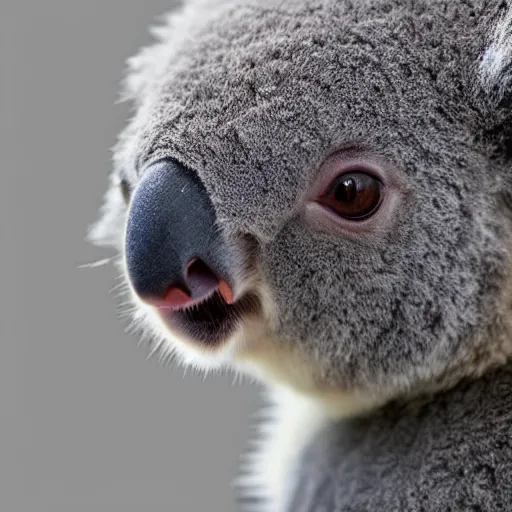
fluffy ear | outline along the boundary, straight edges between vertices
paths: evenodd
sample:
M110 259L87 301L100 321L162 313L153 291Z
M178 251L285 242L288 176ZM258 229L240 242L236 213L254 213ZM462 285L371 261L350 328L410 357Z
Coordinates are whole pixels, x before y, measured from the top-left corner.
M505 96L509 95L512 82L512 6L507 7L504 1L502 14L494 21L493 26L489 27L489 35L485 52L480 63L480 81L487 95L496 103L501 102Z
M189 35L194 25L201 16L210 12L215 12L217 2L210 0L174 0L174 9L163 16L160 26L151 27L150 31L156 42L150 46L143 48L134 56L128 59L128 72L124 84L122 95L122 100L132 100L137 108L148 95L149 91L158 85L159 79L173 61L175 52L180 48Z
M485 134L496 147L497 154L512 159L512 6L503 1L499 8L501 12L494 20L486 31L487 35L485 49L479 65L479 84L484 96L485 108L487 115L486 125L484 129Z
M159 74L169 61L172 51L176 44L169 44L171 40L178 39L181 31L178 19L182 17L186 9L180 1L180 7L176 7L173 11L164 15L162 25L155 26L150 29L150 33L155 39L155 43L150 46L142 48L137 54L127 60L128 68L121 95L121 101L133 101L136 108L142 103L150 87L155 84Z

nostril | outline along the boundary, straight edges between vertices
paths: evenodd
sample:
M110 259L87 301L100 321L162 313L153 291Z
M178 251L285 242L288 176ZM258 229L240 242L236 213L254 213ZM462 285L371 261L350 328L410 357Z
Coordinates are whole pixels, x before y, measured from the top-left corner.
M177 310L182 309L189 305L199 303L210 298L217 290L227 304L233 304L233 295L231 287L225 280L219 279L216 275L205 263L195 257L188 263L184 277L184 285L178 284L171 285L161 297L147 296L144 299L148 304L161 310Z
M231 287L225 280L219 279L205 263L198 259L192 259L187 266L186 275L186 281L189 288L192 292L192 299L205 297L211 294L213 291L218 290L226 303L231 305L233 302L233 295Z
M195 257L188 264L185 276L187 285L192 294L192 299L200 299L209 295L217 289L227 304L233 304L233 295L231 287L225 280L219 279L216 275L205 263Z
M191 300L200 300L210 295L218 288L219 280L212 270L203 262L200 260L195 258L188 263L185 275L185 279L187 286L191 293Z

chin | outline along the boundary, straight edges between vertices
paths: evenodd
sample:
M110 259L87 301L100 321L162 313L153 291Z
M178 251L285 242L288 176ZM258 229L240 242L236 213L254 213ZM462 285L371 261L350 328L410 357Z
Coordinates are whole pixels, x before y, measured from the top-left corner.
M247 361L249 348L258 345L260 339L269 338L267 324L264 318L262 301L255 292L244 294L232 304L226 304L222 297L216 293L206 300L188 308L175 311L155 308L139 300L137 296L132 294L135 312L134 324L144 332L151 340L153 347L152 353L159 352L162 357L175 360L178 364L204 371L224 369L244 373L264 379Z
M174 311L162 309L157 313L161 321L168 329L173 334L199 350L214 351L221 351L236 335L242 328L248 317L261 317L261 304L256 294L246 294L232 304L227 304L217 291L204 301L183 309Z

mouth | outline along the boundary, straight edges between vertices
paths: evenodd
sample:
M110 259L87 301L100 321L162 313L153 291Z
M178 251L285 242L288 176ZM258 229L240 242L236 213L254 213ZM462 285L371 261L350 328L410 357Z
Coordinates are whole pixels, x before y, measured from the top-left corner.
M260 314L261 303L258 297L253 293L248 293L233 303L229 304L218 290L217 291L204 301L179 310L159 309L159 315L167 327L174 333L198 345L210 348L217 348L229 339L237 329L240 324L247 316Z

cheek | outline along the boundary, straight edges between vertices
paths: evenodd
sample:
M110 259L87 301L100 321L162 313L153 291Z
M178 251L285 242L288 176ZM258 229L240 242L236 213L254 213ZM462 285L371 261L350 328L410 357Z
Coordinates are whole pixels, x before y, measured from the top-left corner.
M332 344L345 344L357 337L373 337L380 320L391 308L392 299L403 280L403 266L400 258L390 252L384 255L375 248L364 247L332 239L322 242L321 238L301 235L298 229L282 232L278 240L263 252L264 270L277 306L280 329L286 337L298 341L314 338Z
M321 234L306 229L299 221L287 225L272 243L262 248L262 267L277 309L277 338L285 339L299 348L302 353L314 359L325 374L344 384L376 385L434 377L438 377L485 346L503 321L497 321L500 309L510 311L510 296L503 298L510 289L508 243L486 219L483 211L474 200L471 210L450 189L433 197L419 198L415 211L394 234L383 241Z
M299 347L306 354L322 360L322 368L344 380L355 381L373 379L372 374L393 374L413 365L420 364L450 335L454 344L464 328L446 319L458 317L457 311L462 307L461 298L451 290L444 288L443 277L435 275L435 266L428 266L415 256L420 252L412 245L398 249L391 246L381 249L367 247L363 251L359 246L340 241L335 245L299 235L299 231L290 229L282 234L272 247L267 247L263 253L264 268L277 308L277 335ZM468 307L472 301L463 300Z

